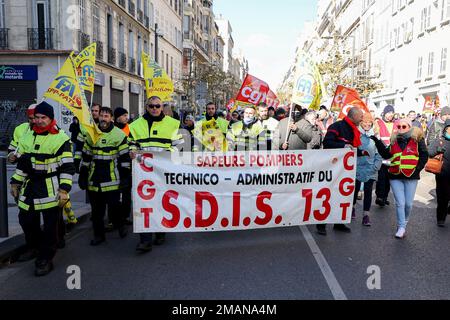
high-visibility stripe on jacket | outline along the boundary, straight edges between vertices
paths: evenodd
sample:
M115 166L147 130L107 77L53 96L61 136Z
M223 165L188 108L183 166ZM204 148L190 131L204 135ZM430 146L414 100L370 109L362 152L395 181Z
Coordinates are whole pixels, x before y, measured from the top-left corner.
M244 123L241 121L234 124L228 132L227 138L231 151L253 151L265 149L267 148L267 140L266 136L265 131L260 121L258 121L249 128L244 128Z
M22 186L18 205L20 209L27 211L33 210L38 211L54 208L58 206L57 194L59 189L70 192L72 185L72 178L75 173L75 169L70 139L61 129L58 134L40 134L30 131L20 140L19 149L21 156L11 182Z
M8 148L8 152L14 152L16 151L19 144L21 138L31 131L30 123L26 122L27 123L23 123L15 128L13 135L13 138Z
M261 121L262 126L263 128L266 132L266 136L268 147L271 150L278 142L273 143L274 139L279 135L277 131L278 131L279 125L279 121L271 117L270 117L266 120Z
M389 169L389 172L394 175L398 175L402 174L406 177L410 178L414 173L419 163L419 152L418 143L414 139L410 139L409 143L403 151L397 141L392 147L391 145L391 153L393 156L391 160L391 165Z
M130 135L129 139L130 143L130 149L134 150L149 151L174 151L174 147L183 144L183 136L179 133L180 121L170 117L166 116L160 121L153 121L150 129L149 126L149 122L143 117L142 117L130 124Z
M82 160L81 167L87 167L89 172L88 177L88 190L94 192L106 192L115 191L120 189L121 178L130 173L131 167L131 162L129 154L129 147L127 139L123 131L114 126L111 131L102 133L95 145L89 135L86 136L82 154Z

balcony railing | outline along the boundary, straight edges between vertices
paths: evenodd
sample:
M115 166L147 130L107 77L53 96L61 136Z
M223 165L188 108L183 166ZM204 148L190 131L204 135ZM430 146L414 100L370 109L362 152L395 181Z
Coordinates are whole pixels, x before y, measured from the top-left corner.
M111 47L108 47L108 63L112 65L116 65L116 49Z
M90 36L81 31L78 31L79 48L79 52L80 51L84 49L90 45Z
M126 69L127 62L127 58L125 53L119 52L119 68L124 69Z
M128 10L131 15L134 16L135 14L135 4L130 0L129 0L128 5L129 3L128 8Z
M103 48L103 42L102 42L98 40L94 40L95 43L96 41L97 47L96 56L96 60L103 61L103 55L104 57Z
M136 73L136 60L134 58L130 58L129 61L129 72L132 73Z
M28 44L29 50L50 50L54 49L53 37L54 29L52 28L28 28Z
M119 0L118 2L120 3L118 4L125 8L125 0Z
M8 35L9 29L5 28L0 28L0 50L6 50L9 48L8 39Z
M144 19L145 24L146 28L149 28L150 26L150 21L148 16L145 16Z
M141 10L137 10L137 20L141 23L143 24L144 22L144 18L143 11Z

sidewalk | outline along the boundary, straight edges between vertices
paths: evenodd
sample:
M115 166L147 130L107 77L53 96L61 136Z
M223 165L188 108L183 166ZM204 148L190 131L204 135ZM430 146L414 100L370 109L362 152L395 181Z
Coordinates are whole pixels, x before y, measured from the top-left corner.
M8 189L8 225L9 237L5 238L0 238L0 262L7 260L12 256L23 250L23 248L25 241L22 229L19 223L18 216L19 210L12 196L10 195ZM74 179L72 190L70 194L72 202L72 206L76 216L81 224L87 217L90 213L90 205L86 203L86 198L85 191L81 191L77 183L78 179L78 175L75 175L73 181ZM7 168L8 184L10 177L14 174L15 166L8 166Z

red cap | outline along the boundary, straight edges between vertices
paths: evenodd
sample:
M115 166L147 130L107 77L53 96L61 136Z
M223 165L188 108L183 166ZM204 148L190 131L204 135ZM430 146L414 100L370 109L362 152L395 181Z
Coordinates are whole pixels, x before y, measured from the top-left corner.
M27 116L30 117L34 116L34 112L37 105L38 104L33 104L29 106L27 110Z

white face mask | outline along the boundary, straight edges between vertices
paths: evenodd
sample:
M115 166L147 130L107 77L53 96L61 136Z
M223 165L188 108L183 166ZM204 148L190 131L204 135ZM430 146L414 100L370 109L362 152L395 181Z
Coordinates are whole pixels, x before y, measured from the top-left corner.
M255 117L251 117L253 118L244 118L243 122L247 125L255 121Z

